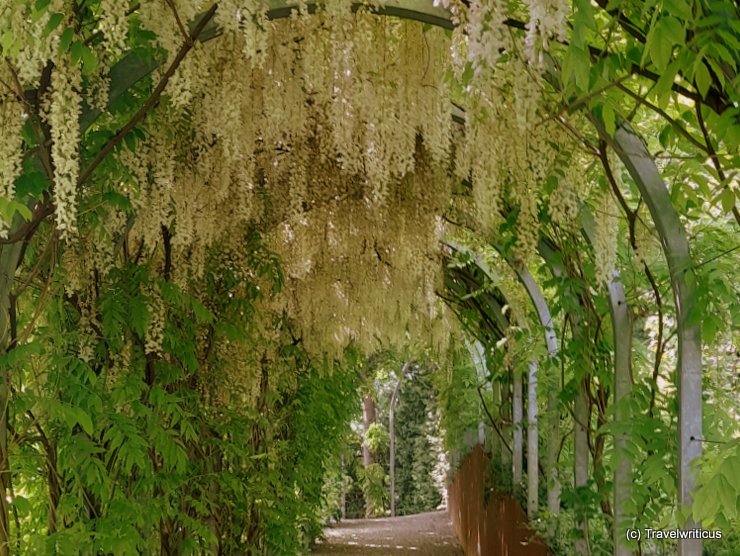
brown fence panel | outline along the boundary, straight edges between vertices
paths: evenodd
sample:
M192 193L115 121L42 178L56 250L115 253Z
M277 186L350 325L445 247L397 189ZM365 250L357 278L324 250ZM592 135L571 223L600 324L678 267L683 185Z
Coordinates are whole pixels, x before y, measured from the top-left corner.
M459 469L455 478L448 490L448 505L454 529L467 556L548 556L549 552L545 546L528 526L526 515L516 500L509 494L493 492L485 493L485 479L490 470L490 462L482 447L478 444L469 454Z

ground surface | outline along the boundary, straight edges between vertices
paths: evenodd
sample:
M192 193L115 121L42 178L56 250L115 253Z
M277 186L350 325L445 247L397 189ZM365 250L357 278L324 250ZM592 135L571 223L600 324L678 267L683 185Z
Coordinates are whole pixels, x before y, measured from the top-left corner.
M406 555L429 556L461 556L463 553L454 535L449 517L446 511L440 511L393 518L381 518L362 520L345 520L338 525L325 530L326 541L317 545L311 555L358 556L395 556Z

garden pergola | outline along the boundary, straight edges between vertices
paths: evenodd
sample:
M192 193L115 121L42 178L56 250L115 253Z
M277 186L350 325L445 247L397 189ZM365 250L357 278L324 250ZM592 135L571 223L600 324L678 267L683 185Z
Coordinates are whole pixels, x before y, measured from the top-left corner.
M172 282L195 299L188 307L213 331L219 314L215 297L248 295L238 290L268 265L251 253L235 256L235 229L252 229L286 264L297 248L304 269L286 272L287 289L294 298L279 309L304 326L293 338L295 346L341 308L361 307L334 335L339 343L380 325L362 311L413 268L406 293L435 266L434 249L445 250L447 293L479 321L490 350L512 325L499 296L475 293L496 277L482 251L496 252L529 297L549 360L555 361L568 344L591 343L590 353L602 348L596 298L607 298L612 348L607 358L613 384L596 381L598 396L612 397L614 554L633 553L624 531L629 524L631 462L627 455L634 383L633 314L614 259L605 283L591 283L593 259L572 254L568 240L597 252L604 240L603 218L587 199L577 199L571 230L548 221L532 233L521 222L541 219L567 166L588 165L630 236L622 247L637 251L636 226L644 226L656 237L666 265L676 337L678 503L686 532L697 526L690 511L696 487L695 461L702 455L702 295L689 239L696 211L730 229L736 226L737 103L736 44L725 36L722 50L701 46L724 29L719 12L736 24L740 17L729 5L686 8L679 2L653 7L649 24L637 17L645 7L629 1L617 11L605 2L577 2L571 14L567 3L535 1L526 3L405 0L378 2L260 2L135 4L115 12L124 37L105 26L114 8L104 0L70 9L64 2L22 2L24 32L13 28L12 6L0 7L5 56L2 129L17 131L3 166L5 238L0 248L0 336L6 357L0 403L7 408L18 394L11 354L31 343L48 295L74 306L95 337L108 338L89 358L105 369L122 353L140 353L149 389L156 385L156 367L169 359L163 352L170 307L186 303L167 289ZM110 279L109 268L143 265L162 282L146 296L146 326L109 334L101 288L147 289L144 283ZM707 198L679 209L665 173L675 176L652 152L640 132L663 118L674 138L665 147L702 163L686 181ZM574 375L579 387L572 400L575 488L587 488L590 472L592 372L587 367ZM489 177L496 203L478 202L486 185L487 147L510 141L487 131L489 122L507 113L525 120L516 137L544 136L497 156L495 165L512 166ZM528 364L529 513L534 518L538 507L538 359ZM549 514L559 513L561 481L556 469L561 435L557 395L549 390L546 463ZM367 49L378 37L389 38L388 58L408 48L427 65L405 81L406 62L380 57L358 78ZM633 262L654 292L661 323L652 377L654 397L666 342L663 331L666 304L648 262ZM3 488L13 498L10 458L16 428L6 411L0 421ZM467 198L474 209L496 212L492 228L461 210L471 222L451 222L446 206L454 196ZM96 285L64 293L73 273L56 259L57 250L75 254ZM336 257L299 245L300 230L324 230L324 250L336 249ZM89 408L71 419L92 441L105 443ZM536 268L555 282L579 283L574 303L552 286L539 284ZM209 266L234 270L234 283L212 292ZM216 106L232 97L246 97L230 106L236 125L226 131L227 112L210 129ZM255 384L258 413L265 411L271 382L264 368ZM12 504L1 497L0 529L9 552ZM340 301L308 306L312 280ZM222 213L248 197L268 199L250 214ZM430 248L425 241L445 218L454 237ZM363 86L375 81L384 105L361 106ZM363 298L361 278L339 274L356 265L379 292ZM55 485L48 533L63 527L54 518L64 485ZM680 555L700 554L701 538L680 539ZM578 552L588 553L587 519L579 518ZM239 221L202 239L205 222ZM521 375L516 376L514 410L522 419ZM407 210L387 232L353 229L391 223L400 210ZM402 135L398 123L416 109L422 112ZM548 159L555 171L542 176L536 148ZM45 446L49 475L57 473L54 448ZM374 18L411 21L415 28L378 24ZM41 275L46 285L35 294L22 292ZM528 233L537 253L516 251ZM554 314L563 314L561 346L557 344ZM567 145L546 135L554 128L563 129ZM332 58L312 74L313 56ZM268 442L266 434L252 431L254 447ZM368 261L357 266L349 257L361 249ZM521 470L521 429L513 464ZM172 273L199 260L183 279ZM361 220L362 206L383 215ZM312 53L303 46L313 40L325 50ZM137 255L129 252L132 233L140 243ZM453 159L468 150L469 167ZM111 253L95 251L104 237ZM263 361L282 358L266 348ZM406 238L410 234L408 253L397 255ZM216 91L244 81L244 89ZM25 337L18 332L19 321L30 327ZM64 321L50 312L41 322ZM625 170L625 184L614 162L618 159ZM248 296L265 288L257 279ZM413 237L414 217L424 231ZM448 48L449 66L438 60ZM101 103L95 90L108 88ZM239 151L248 136L250 152ZM233 201L237 186L245 196ZM532 114L513 114L521 106Z

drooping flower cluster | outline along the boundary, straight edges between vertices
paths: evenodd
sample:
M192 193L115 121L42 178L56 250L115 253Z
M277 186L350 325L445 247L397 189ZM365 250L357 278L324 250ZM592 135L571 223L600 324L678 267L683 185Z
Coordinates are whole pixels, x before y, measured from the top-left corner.
M79 152L80 138L79 119L81 111L81 100L79 91L81 86L81 75L79 66L62 62L53 69L51 81L51 96L46 117L51 131L51 154L54 167L54 191L57 227L63 240L76 232L77 201L77 182L79 174Z
M166 308L162 299L158 291L154 288L150 288L147 292L148 306L148 321L145 334L145 352L148 354L161 354L164 337L164 331L166 320Z
M22 138L21 131L25 120L24 107L13 92L5 90L0 92L0 196L7 200L12 200L15 196L15 181L21 171L22 155ZM10 83L11 79L6 68L1 68L0 73L0 80L5 83ZM0 216L0 235L6 235L11 222L5 222Z
M291 287L290 314L319 340L329 335L338 350L350 339L375 347L384 323L396 319L400 336L437 310L434 291L439 273L438 242L442 229L439 218L448 203L450 182L444 169L450 156L451 108L445 75L450 42L440 30L426 30L417 23L379 17L333 3L317 14L270 22L263 36L269 56L244 55L249 46L239 24L213 45L200 46L166 91L169 102L148 125L148 139L133 153L123 150L117 158L128 167L131 180L130 195L138 214L131 233L161 258L161 226L170 227L174 280L183 285L201 275L212 244L227 245L237 230L256 218L287 266ZM409 304L399 307L404 297L415 300L416 317ZM420 164L427 183L414 175Z
M549 41L555 39L565 42L567 35L567 18L571 10L571 2L567 0L528 0L529 15L530 19L527 28L527 35L525 41L525 51L530 62L537 67L541 66L543 53L549 49Z
M596 278L600 284L605 285L611 280L616 264L619 217L610 192L606 190L599 195L595 209L595 232L593 242L594 257Z
M105 48L114 58L120 55L125 48L128 29L128 24L127 13L129 8L128 3L118 0L101 0L100 7L100 13L99 28L105 37Z
M496 1L449 4L461 29L450 38L444 31L399 18L380 17L348 0L325 3L309 14L305 4L300 2L290 18L268 20L266 2L236 0L220 3L215 20L223 33L217 40L194 44L168 84L161 102L139 126L135 149L122 148L114 154L122 171L120 189L134 207L135 219L115 218L120 230L106 229L104 249L88 250L103 265L110 265L109 239L123 233L162 272L167 264L171 279L184 289L200 283L213 250L235 252L246 228L254 225L285 264L286 295L269 310L287 314L312 350L338 352L351 340L371 352L379 341L400 345L443 325L435 292L440 285L439 240L444 231L441 215L449 209L453 180L471 181L478 228L494 236L505 212L518 208L517 255L524 262L534 252L538 235L538 185L552 170L556 154L545 141L555 124L543 116L537 76L513 51L500 58L509 36L503 29L504 5ZM157 43L167 51L169 64L185 40L174 13L184 22L197 17L202 3L177 0L174 4L147 2L137 12L143 26L155 32ZM69 151L56 188L62 232L71 228L69 175L77 153ZM455 63L467 61L480 69L463 92L454 88ZM453 123L453 98L464 110L464 127ZM163 76L167 63L154 74L154 82ZM457 62L449 53L455 49L464 54ZM58 75L72 71L61 64Z
M473 209L477 216L477 224L486 237L495 236L504 215L518 207L515 250L517 258L524 262L531 258L535 251L539 230L538 206L540 185L557 169L558 151L549 144L548 137L558 136L560 131L555 121L547 117L540 100L538 80L519 59L511 59L501 64L493 75L477 76L472 79L466 99L466 123L464 137L455 144L455 172L461 179L469 175L472 181ZM505 96L506 90L515 92L513 101Z
M506 5L503 0L473 0L470 4L467 14L468 18L466 29L468 40L468 59L475 67L478 72L484 68L493 69L504 52L511 47L508 30L504 22L507 16Z
M64 28L60 21L56 26L50 26L50 20L58 14L65 13L65 0L52 0L48 2L3 2L0 6L0 28L3 32L3 57L16 68L19 79L24 87L37 87L43 68L49 59L54 59L59 42L59 36Z

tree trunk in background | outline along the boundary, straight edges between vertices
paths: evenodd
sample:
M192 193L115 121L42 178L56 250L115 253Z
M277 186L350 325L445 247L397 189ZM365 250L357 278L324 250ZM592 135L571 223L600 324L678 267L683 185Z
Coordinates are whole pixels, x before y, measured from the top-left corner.
M538 426L537 385L537 380L538 366L536 361L529 362L528 383L527 410L527 469L528 479L527 514L530 519L534 518L538 510L539 501L538 494L539 483Z
M340 461L340 470L341 468L340 481L341 488L340 495L340 502L341 520L346 520L346 502L347 488L345 478L345 459L343 454Z
M589 448L587 440L587 428L589 425L589 416L588 403L584 389L586 385L585 379L581 379L578 392L575 403L574 415L575 419L574 426L574 444L575 460L574 471L575 485L576 489L586 486L588 482L589 456ZM584 556L590 554L588 538L588 520L586 517L576 525L582 531L583 538L576 540L576 552L580 555Z
M363 399L363 430L365 436L363 440L363 465L366 467L376 462L374 456L374 455L371 451L366 438L370 426L376 422L376 417L375 402L371 395L366 395Z
M672 203L669 191L662 179L653 159L642 140L627 125L621 124L613 137L607 138L634 180L651 213L667 261L676 310L678 339L679 453L679 476L678 503L683 508L691 506L696 477L690 464L702 454L702 377L700 320L692 315L696 302L696 282L685 229ZM702 541L698 539L681 539L679 544L678 556L693 556L702 554ZM688 530L698 526L689 517L683 528Z
M512 408L513 416L513 451L512 474L514 487L517 488L520 484L522 479L523 461L523 402L522 377L520 373L513 372L513 404Z
M368 432L372 424L376 423L376 416L375 403L371 394L367 394L363 399L363 431L364 435L363 440L363 466L366 469L375 463L375 458L368 444L367 437ZM370 517L373 511L373 504L367 491L365 493L365 516Z

